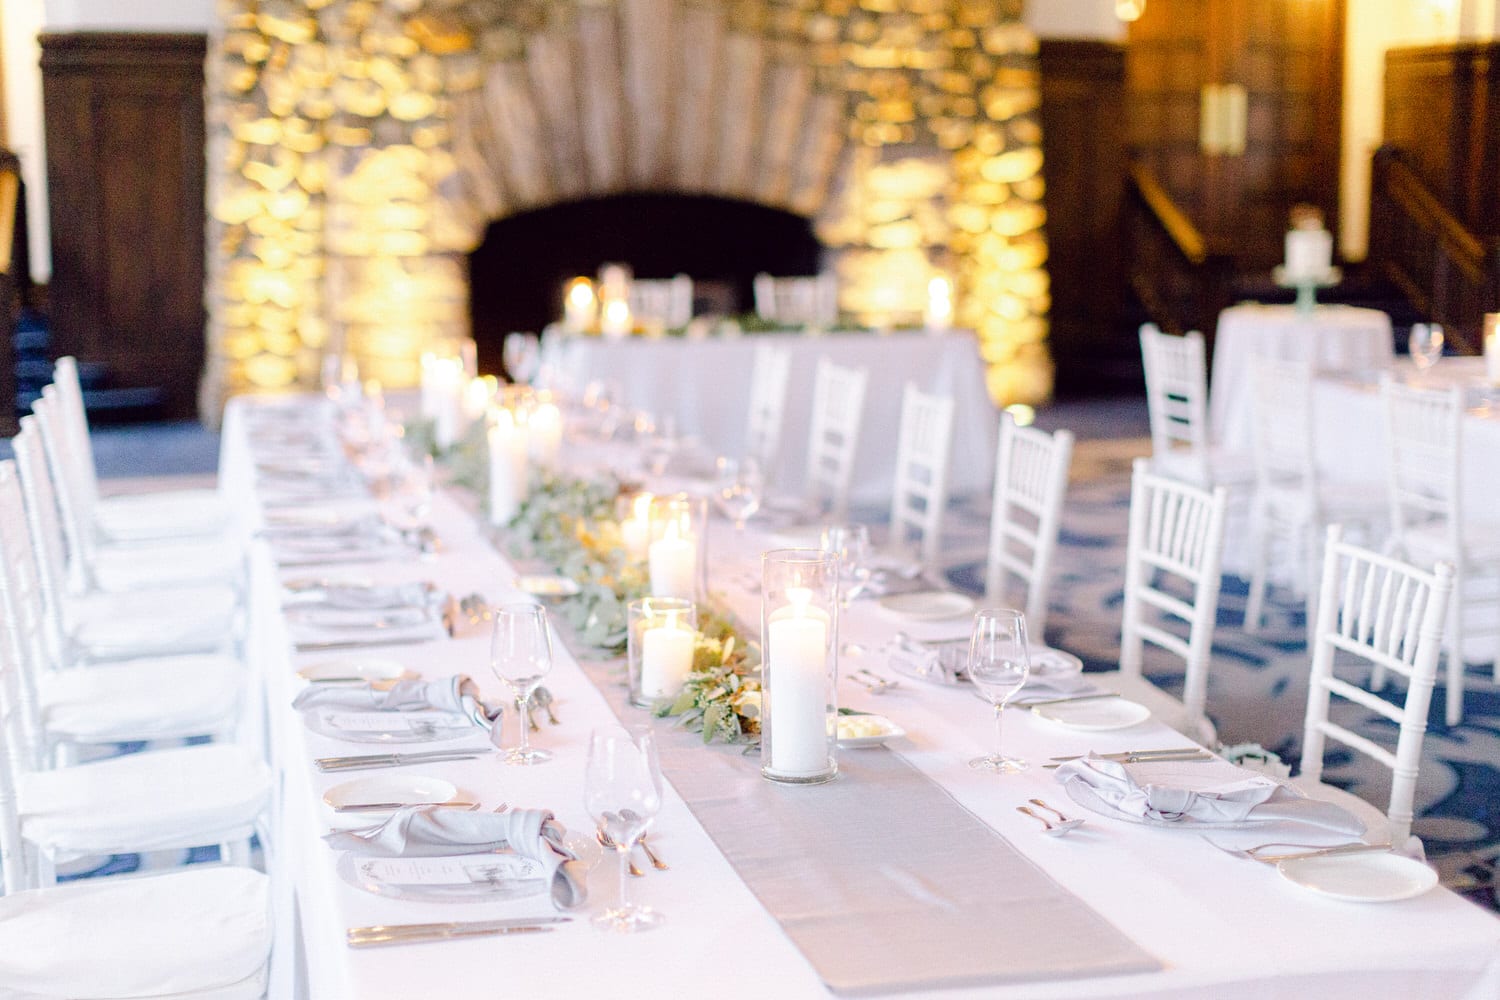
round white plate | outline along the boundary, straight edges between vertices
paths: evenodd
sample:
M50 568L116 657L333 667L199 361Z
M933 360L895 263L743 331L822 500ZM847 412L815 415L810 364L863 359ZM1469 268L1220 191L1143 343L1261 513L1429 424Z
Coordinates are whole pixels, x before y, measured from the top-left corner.
M341 878L355 887L374 894L398 899L433 902L488 902L520 898L546 893L548 886L545 869L538 862L512 854L477 854L433 857L394 858L373 858L345 851L338 860L336 869Z
M574 580L568 577L557 575L523 575L516 578L515 584L518 589L537 597L563 597L577 595L580 591L580 585Z
M922 591L882 597L878 602L883 609L899 617L919 621L939 620L957 617L971 612L975 605L974 600L966 595L943 591Z
M1028 648L1031 676L1035 678L1054 678L1082 673L1083 667L1081 659L1070 653L1049 647L1032 645Z
M1306 889L1339 900L1358 902L1388 902L1409 899L1427 892L1438 883L1436 870L1414 859L1392 853L1365 853L1291 859L1279 862L1277 867L1283 877Z
M381 803L398 803L403 806L450 802L457 796L457 788L450 782L430 776L388 774L355 779L331 787L323 794L323 802L332 810L348 806ZM340 817L372 817L381 819L389 815L390 810L340 813Z
M838 745L843 748L858 748L882 745L888 740L904 736L905 731L885 717L871 714L839 716L838 721L839 730Z
M1146 706L1121 698L1106 698L1089 701L1069 702L1040 706L1030 710L1038 717L1070 729L1082 731L1107 731L1127 728L1150 718L1150 711Z
M284 613L289 621L316 628L339 629L377 629L414 627L433 620L433 612L425 607L374 608L370 609L334 607L323 605L294 605L285 608Z
M308 709L302 712L304 723L310 730L338 740L357 743L402 744L446 741L471 736L477 731L473 721L461 714L445 712L378 712L323 707ZM372 719L377 723L373 726L364 724Z
M404 665L394 660L382 659L345 659L320 662L303 667L297 672L300 677L309 682L332 682L347 679L351 684L385 680L393 681L413 676Z

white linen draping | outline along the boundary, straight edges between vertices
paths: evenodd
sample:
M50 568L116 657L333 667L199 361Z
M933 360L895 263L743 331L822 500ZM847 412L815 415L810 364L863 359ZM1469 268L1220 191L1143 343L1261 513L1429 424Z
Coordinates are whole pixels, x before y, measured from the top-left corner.
M1182 737L1150 722L1118 733L1077 733L1016 710L1007 718L1006 747L1036 762L1025 774L1001 777L968 769L966 761L992 743L990 711L970 691L906 682L877 701L853 683L840 685L846 703L888 714L909 734L893 748L1164 964L1158 973L944 992L945 997L1213 996L1223 998L1316 994L1328 1000L1394 995L1488 998L1500 991L1500 921L1443 890L1384 907L1343 903L1308 894L1264 866L1228 856L1191 834L1095 818L1067 838L1048 838L1014 807L1037 795L1082 816L1040 764L1050 755L1181 745ZM276 578L262 548L255 563L255 657L265 676L271 740L283 787L275 852L281 867L276 978L270 995L342 1000L515 996L561 998L693 996L812 998L831 994L722 857L675 792L668 789L652 837L672 868L634 881L632 891L667 915L662 929L635 936L596 931L583 916L553 933L356 951L344 945L344 930L356 925L552 914L543 897L505 903L431 904L376 897L344 883L335 872L336 856L320 838L330 823L319 796L354 775L319 773L312 758L364 749L309 732L290 709L300 666L334 659L393 658L431 680L463 672L476 679L487 699L504 694L486 666L487 636L481 632L419 645L319 654L293 654L275 609ZM490 756L406 770L443 776L485 806L546 807L569 827L588 829L581 791L589 731L614 720L603 698L563 649L547 683L562 724L535 734L557 757L541 767L506 767ZM463 506L446 493L434 500L434 522L443 544L437 555L343 569L351 575L390 583L431 579L454 594L481 592L492 602L517 598L514 568L488 545ZM712 540L716 588L744 575L760 541L716 520ZM840 622L842 638L874 647L899 624L870 602L859 602ZM253 403L237 399L227 411L224 483L245 484L242 410ZM728 588L735 613L748 622L757 618L758 599L741 588ZM608 860L590 882L597 901L611 896L614 874ZM738 753L734 748L704 747L703 753ZM919 872L920 858L901 859Z
M1341 305L1319 306L1309 315L1298 312L1293 306L1247 303L1225 309L1219 317L1214 346L1210 400L1210 429L1218 443L1227 449L1249 453L1253 443L1252 433L1250 369L1253 357L1262 356L1310 362L1318 373L1379 371L1390 365L1393 351L1390 317L1378 310Z
M897 434L903 386L910 381L927 393L952 394L955 404L949 494L956 497L990 492L999 418L985 388L984 369L973 334L956 331L937 336L916 332L891 333L762 334L692 340L681 338L607 340L595 337L546 337L542 360L572 378L580 389L591 380L614 380L629 408L676 417L679 432L699 437L707 447L721 454L741 454L744 445L755 347L763 342L792 352L780 455L771 483L779 493L798 494L803 490L814 373L818 357L869 370L864 420L855 461L851 498L857 503L888 505L893 488Z

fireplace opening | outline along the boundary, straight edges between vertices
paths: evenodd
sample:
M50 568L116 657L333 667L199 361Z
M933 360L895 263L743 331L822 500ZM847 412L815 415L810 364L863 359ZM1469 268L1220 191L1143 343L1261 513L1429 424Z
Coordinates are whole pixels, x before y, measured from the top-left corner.
M500 372L500 343L508 331L539 331L560 316L564 285L577 275L594 276L603 263L627 263L639 279L668 278L682 272L694 279L694 314L750 312L753 308L752 280L761 271L782 275L817 274L823 252L809 218L751 202L703 195L633 193L569 202L510 216L489 223L482 242L469 257L471 319L482 371Z

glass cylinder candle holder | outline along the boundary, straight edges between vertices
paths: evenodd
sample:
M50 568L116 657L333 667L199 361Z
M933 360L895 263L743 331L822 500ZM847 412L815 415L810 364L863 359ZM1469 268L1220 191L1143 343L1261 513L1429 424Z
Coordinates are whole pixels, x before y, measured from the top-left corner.
M697 612L695 603L685 599L647 597L630 602L627 608L628 635L627 644L630 702L637 707L650 708L659 700L676 698L692 668L697 636Z
M1483 355L1485 359L1487 382L1494 387L1500 387L1500 313L1486 313L1483 319Z
M636 492L622 492L616 500L615 516L620 528L620 542L629 560L637 564L644 564L647 559L651 533L651 509L655 497L651 492L640 491Z
M828 782L836 776L837 662L838 556L816 549L777 549L763 553L761 634L762 656L761 754L763 776L772 781L800 784Z
M647 564L651 596L701 600L706 596L706 546L708 515L706 498L678 494L654 499L652 504L650 540L647 549Z

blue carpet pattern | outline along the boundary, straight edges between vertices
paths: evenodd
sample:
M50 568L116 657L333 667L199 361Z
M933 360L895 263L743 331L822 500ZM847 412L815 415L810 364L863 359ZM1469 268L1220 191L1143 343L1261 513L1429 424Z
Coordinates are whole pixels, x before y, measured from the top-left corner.
M1500 850L1500 690L1492 681L1488 665L1474 664L1467 671L1464 722L1455 728L1444 725L1442 672L1432 703L1417 792L1415 831L1422 839L1445 884L1481 905L1497 909L1495 869ZM1080 442L1063 518L1046 638L1047 644L1079 655L1089 670L1115 669L1118 660L1131 455L1149 453L1149 441ZM1266 625L1254 636L1242 630L1248 582L1228 574L1223 579L1209 680L1208 709L1225 744L1258 743L1297 769L1310 664L1302 597L1271 590ZM1323 779L1384 808L1389 797L1390 773L1378 764L1330 742ZM1397 726L1360 706L1335 701L1334 720L1393 749ZM1181 660L1148 646L1145 671L1159 686L1181 693ZM954 583L978 594L983 588L983 564L974 562L949 571ZM1385 696L1399 701L1405 690L1390 689Z

